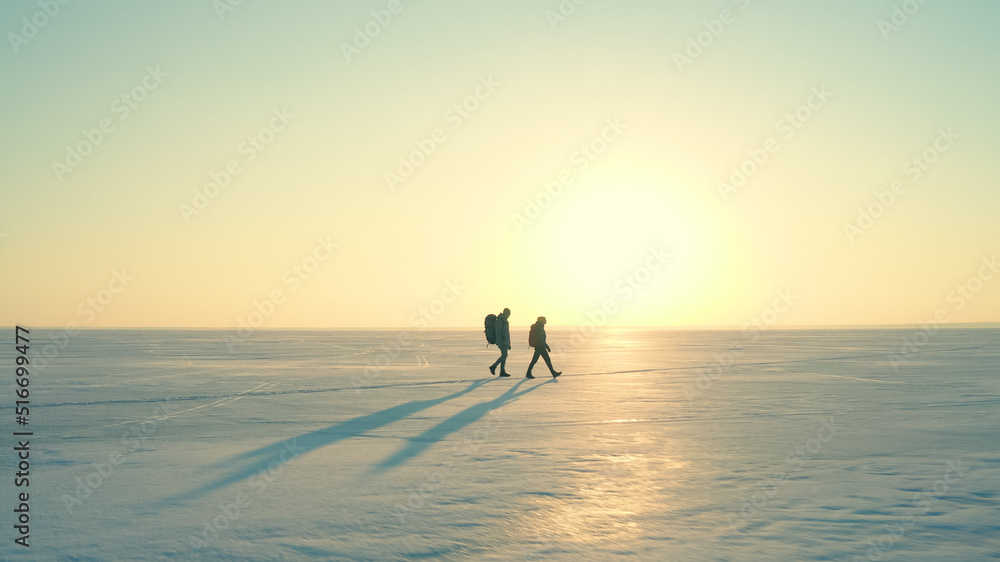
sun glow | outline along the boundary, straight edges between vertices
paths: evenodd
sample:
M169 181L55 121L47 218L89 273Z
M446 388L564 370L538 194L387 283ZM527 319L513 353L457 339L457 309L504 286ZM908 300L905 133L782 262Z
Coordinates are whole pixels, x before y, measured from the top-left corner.
M520 250L527 270L532 272L534 291L530 298L543 299L548 314L559 317L558 324L575 324L583 321L587 310L601 307L610 300L615 312L609 315L607 326L664 322L662 310L675 310L690 292L705 283L697 278L714 275L711 271L686 269L685 263L699 263L697 256L706 254L714 239L710 218L705 216L704 206L690 196L690 190L672 186L668 182L637 178L635 173L607 170L565 194L546 211Z

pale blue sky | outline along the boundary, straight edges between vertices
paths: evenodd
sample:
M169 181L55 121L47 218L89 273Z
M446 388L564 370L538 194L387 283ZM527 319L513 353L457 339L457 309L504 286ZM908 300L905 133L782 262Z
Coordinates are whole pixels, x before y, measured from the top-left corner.
M340 46L389 2L244 2L221 21L210 1L69 3L15 53L9 38L41 9L32 1L0 7L3 120L0 222L0 324L60 325L85 322L78 305L106 285L113 269L127 267L138 278L88 326L231 326L282 281L282 273L312 251L317 236L334 236L341 247L268 321L268 326L404 326L455 277L469 288L434 321L436 326L471 325L505 305L522 312L515 324L545 313L553 324L578 324L604 300L620 298L615 285L644 261L651 245L669 247L675 257L608 321L612 325L741 325L767 307L777 290L793 286L803 297L779 322L792 325L916 323L947 307L958 321L1000 321L1000 290L988 282L970 305L953 311L947 295L1000 249L1000 199L993 163L1000 144L996 95L1000 81L1000 5L989 1L928 2L887 40L877 26L901 1L792 2L714 2L588 1L554 31L545 17L559 2L410 1L350 64ZM904 162L932 144L939 129L951 127L961 139L868 230L851 242L842 227L903 173ZM295 118L205 211L187 223L177 208L238 154L237 147L283 107ZM606 119L620 119L629 128L521 234L510 219L566 168L578 146L601 134ZM782 148L729 201L721 199L716 184L768 137L778 137ZM385 174L438 126L449 137L395 193L386 188ZM106 117L116 128L76 169L58 181L51 165ZM774 125L824 84L834 95L790 140L779 137ZM726 8L736 19L681 73L673 56ZM124 121L110 109L113 99L141 84L149 66L170 74ZM443 113L471 94L485 76L500 84L457 131L449 127Z

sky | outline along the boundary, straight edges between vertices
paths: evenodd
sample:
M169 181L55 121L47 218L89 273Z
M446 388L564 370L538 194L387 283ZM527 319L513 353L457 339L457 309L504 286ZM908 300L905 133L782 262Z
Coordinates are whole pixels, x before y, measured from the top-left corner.
M479 327L485 314L511 308L511 324L525 326L543 314L553 326L804 326L1000 322L1000 198L994 164L999 147L1000 5L994 2L725 0L661 2L641 0L264 2L260 1L68 2L5 2L0 9L2 92L0 142L0 325L106 327Z

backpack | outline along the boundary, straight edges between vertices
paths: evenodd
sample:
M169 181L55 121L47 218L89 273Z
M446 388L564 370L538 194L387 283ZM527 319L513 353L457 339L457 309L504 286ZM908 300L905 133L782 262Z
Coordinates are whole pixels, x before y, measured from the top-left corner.
M530 347L535 347L539 344L538 339L537 328L538 330L538 324L532 324L529 331L528 343Z
M488 314L485 319L485 334L488 344L496 344L497 342L496 326L497 316L494 314Z

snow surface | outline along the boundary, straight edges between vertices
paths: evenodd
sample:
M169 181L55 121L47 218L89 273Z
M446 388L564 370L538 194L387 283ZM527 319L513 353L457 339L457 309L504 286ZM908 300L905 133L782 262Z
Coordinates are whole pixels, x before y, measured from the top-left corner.
M258 331L229 350L223 330L88 330L60 342L61 331L32 330L33 351L53 355L44 366L35 358L31 388L31 548L13 544L13 381L8 377L0 414L9 430L3 463L4 556L14 559L390 560L394 559L491 560L984 560L1000 558L1000 330L952 328L921 336L921 329L768 331L755 337L735 331L604 330L580 340L569 331L549 330L554 365L566 373L554 382L539 363L534 381L522 378L531 352L519 330L509 360L510 379L493 378L486 369L498 354L477 331ZM0 364L13 365L13 346L2 347ZM906 354L903 339L917 342Z

